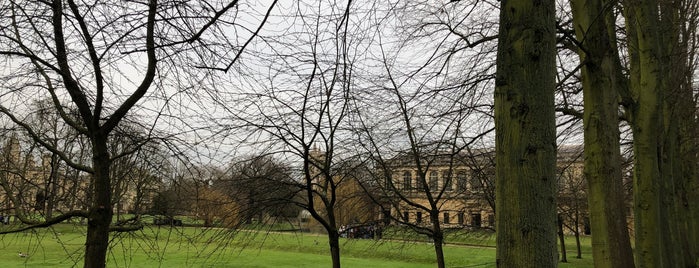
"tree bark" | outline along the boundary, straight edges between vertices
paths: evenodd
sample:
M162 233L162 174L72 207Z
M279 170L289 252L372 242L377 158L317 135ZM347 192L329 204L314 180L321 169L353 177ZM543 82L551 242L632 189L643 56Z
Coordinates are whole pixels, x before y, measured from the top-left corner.
M340 257L340 256L339 233L335 230L328 230L328 234L329 244L332 262L332 267L335 268L341 268Z
M496 195L497 267L556 267L558 262L556 240L556 179L555 174L556 152L554 106L555 71L555 16L554 1L548 0L537 1L503 0L501 4L495 95L496 153Z
M629 110L630 120L634 137L634 181L633 185L634 205L634 220L636 263L637 267L663 267L663 243L661 230L660 205L661 186L660 181L660 139L658 130L662 129L662 95L660 89L660 77L661 71L659 49L658 15L657 0L642 0L629 3L628 10L626 17L631 29L630 38L635 50L629 53L637 59L631 59L631 93L635 100Z
M437 268L445 268L445 261L443 249L444 240L444 236L440 226L439 215L439 210L435 208L431 211L430 215L432 226L433 233L432 237L437 263Z
M85 255L84 267L106 267L106 258L109 242L109 229L113 215L111 199L111 186L109 174L110 164L110 157L107 147L107 136L99 133L91 137L93 148L93 162L94 172L92 175L93 185L92 194L93 198L91 207L89 211Z
M624 207L619 136L618 104L617 73L616 65L617 50L612 38L614 37L614 19L608 1L600 0L572 0L571 4L577 40L581 45L579 54L582 64L582 78L584 101L584 113L583 117L584 129L585 159L584 172L588 187L588 206L590 214L590 225L592 232L592 250L595 267L634 267L633 256L627 227Z
M660 6L661 22L660 26L663 75L662 83L664 124L661 165L662 183L665 194L661 195L663 208L660 212L664 212L666 216L661 218L669 235L664 238L665 246L666 264L671 267L692 267L697 265L697 257L693 252L696 247L697 240L692 240L690 228L692 221L688 221L692 214L686 198L688 193L687 184L689 180L696 179L696 153L696 145L693 140L696 108L691 84L693 71L690 56L689 40L696 38L694 30L686 30L696 26L688 18L697 14L696 3L689 4L693 1L675 0L673 1L661 1Z

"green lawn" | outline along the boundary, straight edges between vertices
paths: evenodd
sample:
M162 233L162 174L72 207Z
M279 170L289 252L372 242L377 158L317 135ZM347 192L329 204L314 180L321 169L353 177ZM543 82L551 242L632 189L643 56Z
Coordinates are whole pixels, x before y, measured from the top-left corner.
M109 267L289 267L330 267L330 261L325 236L303 233L269 233L257 231L245 231L233 232L222 229L205 229L193 227L177 228L165 228L149 227L142 231L132 234L114 234L109 255ZM81 267L85 227L65 224L50 229L0 236L0 267ZM407 242L392 240L373 240L341 239L342 261L344 267L435 267L435 262L433 250L430 244L421 241ZM492 235L482 234L453 234L446 237L462 245L449 244L445 248L445 255L448 267L494 267L495 248L489 247L494 239ZM589 251L589 240L585 240L583 259L574 259L574 242L572 238L567 241L570 264L561 264L560 267L592 267L591 257ZM29 257L23 258L18 255L19 252L28 253ZM486 247L468 246L482 242Z

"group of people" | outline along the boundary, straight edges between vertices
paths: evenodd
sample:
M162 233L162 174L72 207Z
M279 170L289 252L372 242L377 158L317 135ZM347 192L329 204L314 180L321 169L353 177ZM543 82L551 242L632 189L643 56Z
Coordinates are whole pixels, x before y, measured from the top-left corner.
M381 239L382 235L382 229L380 225L374 224L368 224L364 225L354 225L346 226L344 225L339 228L340 237L349 238L372 239L376 238L377 239Z

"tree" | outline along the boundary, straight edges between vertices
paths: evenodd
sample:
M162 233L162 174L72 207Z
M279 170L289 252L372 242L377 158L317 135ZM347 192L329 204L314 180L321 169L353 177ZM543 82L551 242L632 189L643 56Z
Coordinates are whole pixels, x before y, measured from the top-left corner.
M410 152L398 154L392 157L386 157L380 148L368 147L371 160L375 162L375 169L370 177L374 180L362 182L366 193L380 208L386 221L394 222L407 227L416 233L428 237L433 244L438 267L446 267L443 249L445 239L444 224L453 224L453 216L459 217L463 222L463 210L467 209L465 199L477 202L476 208L480 208L482 200L478 196L480 189L472 183L467 189L464 184L467 177L463 175L468 171L474 171L470 165L462 159L464 155L454 151L430 150L428 146L411 147ZM480 179L474 176L470 183ZM371 139L367 141L371 145ZM472 226L476 228L481 226Z
M633 132L634 164L634 218L636 259L638 267L680 267L693 264L696 259L696 243L686 238L690 235L689 226L696 227L696 223L685 223L680 215L696 215L696 207L686 206L682 200L684 196L696 196L696 188L685 188L686 185L696 185L696 163L683 157L696 154L696 144L687 130L694 129L696 108L693 102L684 99L692 95L690 63L697 52L688 46L690 40L696 40L696 7L696 1L651 1L630 1L624 3L624 15L627 26L629 74L628 85L621 93L622 101ZM691 115L692 119L680 124L678 117Z
M292 186L296 183L292 177L292 167L269 155L247 157L233 162L227 170L225 177L213 183L239 205L241 217L245 223L250 224L255 220L259 223L264 223L266 217L297 217L299 210L293 208L293 202L298 201L297 190Z
M555 170L556 152L554 106L555 72L555 14L554 1L526 1L509 0L501 2L498 47L495 96L496 166L496 195L497 267L557 267L556 244L556 187Z
M242 223L239 214L239 206L225 194L209 185L197 185L196 193L193 200L191 210L196 212L196 216L200 219L204 221L204 227L220 226L230 228L236 228Z
M251 64L253 72L237 77L221 77L230 82L223 86L220 80L206 86L215 102L225 109L226 117L222 119L217 112L211 116L222 124L231 139L241 138L256 153L273 155L300 168L294 174L295 179L292 185L303 197L296 205L308 211L327 233L329 249L333 267L340 267L340 247L336 207L338 202L336 192L345 177L337 167L343 157L349 157L338 142L345 126L349 111L350 92L354 85L354 62L363 48L361 43L350 38L354 35L361 36L362 28L349 23L357 19L353 13L354 3L350 1L339 3L318 2L309 4L302 1L294 3L294 8L286 9L294 13L279 17L286 23L275 29L260 33L262 42L253 44L257 49L255 53L245 54L239 63L243 66ZM267 73L256 72L262 69Z
M376 24L377 54L364 90L358 91L355 98L355 109L357 113L352 122L358 144L367 160L376 169L371 172L373 181L365 182L367 191L381 208L387 220L405 226L412 231L425 236L432 242L438 267L446 267L443 250L445 240L444 227L459 222L464 225L464 210L487 210L493 187L488 187L491 159L486 148L492 131L492 100L482 97L492 92L493 64L487 58L494 55L496 37L488 26L492 22L484 18L490 13L481 1L458 1L427 3L420 1L402 1L391 8L390 15L377 15Z
M3 58L4 69L2 87L9 89L10 94L4 95L0 111L46 149L56 154L71 167L90 174L91 191L89 195L90 204L88 209L70 211L41 222L28 222L29 226L21 229L47 226L75 217L88 218L84 267L105 267L110 231L130 231L141 226L112 226L113 204L113 186L110 178L112 163L124 155L111 155L108 145L112 133L129 113L145 98L165 100L170 99L150 90L154 84L161 88L166 88L165 78L178 72L175 67L185 67L187 62L165 68L163 63L177 59L176 55L204 36L209 28L220 29L216 21L227 20L226 12L235 8L237 1L221 5L204 2L182 4L178 2L130 2L85 4L70 0L66 1L4 1L0 7L2 11L1 24L7 26L0 29L0 54ZM28 111L24 101L37 96L51 99L53 108L63 121L88 141L90 150L88 163L77 161L41 137L33 126L24 121L22 114ZM77 111L74 117L67 111ZM170 94L165 90L159 93Z
M594 0L573 0L571 4L580 59L582 63L582 84L584 99L584 114L585 174L589 189L588 198L593 245L593 256L596 267L634 267L633 259L627 227L623 198L622 183L619 128L619 93L620 81L623 81L616 44L616 19L613 13L613 2Z
M588 212L587 203L587 182L583 174L584 165L583 160L583 148L579 146L565 147L559 146L558 151L557 172L558 194L558 210L559 238L561 247L562 263L565 258L563 226L573 233L575 237L577 253L576 258L581 259L582 255L580 239L580 228L583 223L582 217Z
M455 216L467 209L464 205L464 199L488 202L488 191L493 189L487 187L489 156L487 150L476 150L469 148L479 142L482 135L471 138L466 135L469 109L462 106L463 112L428 108L433 104L441 102L447 107L454 103L446 103L452 92L443 89L438 97L428 94L423 95L426 99L418 97L408 101L414 95L421 95L420 90L416 94L400 86L403 82L394 80L389 73L391 87L384 89L389 97L381 100L396 99L394 103L384 103L381 109L391 110L396 112L381 114L370 109L356 117L359 122L356 128L359 144L366 153L367 161L375 167L370 171L372 180L363 182L365 191L380 207L387 220L406 226L418 234L427 236L433 243L438 267L445 267L443 248L445 242L443 224L449 224L449 213ZM399 146L406 140L406 149L401 151ZM436 116L435 114L452 114L452 116ZM429 92L435 89L426 87L424 91ZM382 118L377 122L373 120L378 115Z

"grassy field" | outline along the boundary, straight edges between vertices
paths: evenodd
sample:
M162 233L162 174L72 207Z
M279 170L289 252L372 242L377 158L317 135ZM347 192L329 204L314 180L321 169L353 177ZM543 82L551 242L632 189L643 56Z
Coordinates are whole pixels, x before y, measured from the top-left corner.
M310 267L330 267L330 261L325 236L303 233L244 231L234 232L222 229L148 227L142 231L131 234L114 234L109 255L108 267ZM81 267L85 230L83 226L65 224L54 228L0 236L0 267ZM415 267L435 267L434 253L430 244L414 239L415 241L342 239L341 244L343 267ZM475 232L469 235L463 234L452 234L446 238L460 244L448 244L445 248L445 256L448 267L494 267L494 236ZM567 240L570 263L563 264L559 267L592 267L589 240L584 240L583 259L574 259L574 239ZM27 253L29 257L20 257L18 252Z

